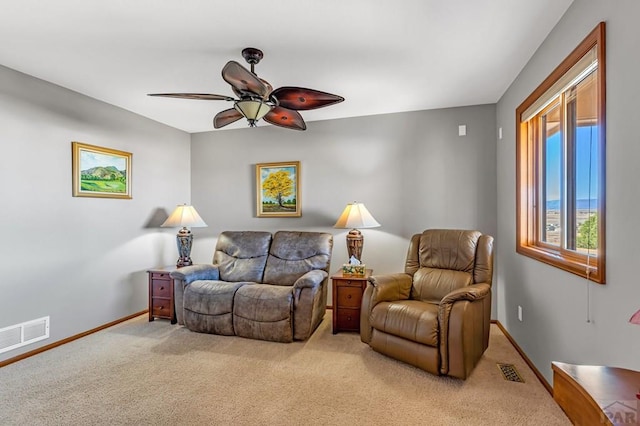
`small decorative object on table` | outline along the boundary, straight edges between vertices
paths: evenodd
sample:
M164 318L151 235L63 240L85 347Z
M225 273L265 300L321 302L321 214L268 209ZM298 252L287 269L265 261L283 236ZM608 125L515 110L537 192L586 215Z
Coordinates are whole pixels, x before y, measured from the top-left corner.
M366 265L362 263L352 255L348 264L343 264L342 268L342 272L343 276L352 277L364 277L366 269L365 267Z

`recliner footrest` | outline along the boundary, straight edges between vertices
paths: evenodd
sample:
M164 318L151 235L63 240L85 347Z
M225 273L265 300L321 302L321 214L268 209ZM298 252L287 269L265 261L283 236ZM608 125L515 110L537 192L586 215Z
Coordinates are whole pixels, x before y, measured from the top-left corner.
M239 288L235 296L233 310L233 324L236 335L249 338L281 342L293 342L293 319L292 315L293 305L293 294L292 287L260 284L250 284Z
M242 282L233 283L220 281L206 280L201 281L195 281L186 287L184 293L184 322L186 327L194 331L226 335L235 335L234 330L232 317L234 297L238 289L248 283Z

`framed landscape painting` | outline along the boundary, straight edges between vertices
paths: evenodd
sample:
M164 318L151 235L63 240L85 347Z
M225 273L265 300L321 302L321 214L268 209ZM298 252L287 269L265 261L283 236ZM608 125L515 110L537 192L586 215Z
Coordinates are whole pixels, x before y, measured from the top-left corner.
M293 162L263 163L256 164L257 217L301 217L300 189L300 162L295 161Z
M73 197L90 197L131 199L131 164L132 154L127 152L85 144L80 142L72 142Z

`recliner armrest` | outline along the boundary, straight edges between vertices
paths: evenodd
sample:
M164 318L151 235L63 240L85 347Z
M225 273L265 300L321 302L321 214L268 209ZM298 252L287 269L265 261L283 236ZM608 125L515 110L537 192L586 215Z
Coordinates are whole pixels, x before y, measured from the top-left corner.
M438 313L440 325L445 331L447 330L450 313L455 302L460 301L466 301L473 302L484 298L490 295L491 287L488 283L478 283L457 289L447 294L439 303L439 313Z
M384 301L407 300L409 297L412 284L412 277L405 273L398 273L393 274L373 276L369 278L369 282L373 287L370 302L372 307L378 303Z
M412 276L405 273L395 273L397 274L380 275L370 277L362 298L360 321L360 333L361 341L368 344L370 342L372 333L372 327L370 323L370 314L374 306L381 302L399 300L405 300L409 298L412 284Z
M198 265L193 265L185 267L172 271L169 275L174 279L183 280L185 284L189 284L194 281L199 280L219 280L219 271L217 265L207 264L200 264Z
M491 292L491 286L487 283L478 283L454 290L449 293L440 301L438 313L438 320L440 324L440 333L441 337L440 342L441 364L440 369L442 374L449 374L449 369L450 343L448 338L449 334L450 321L451 313L456 302L461 302L465 301L473 304L490 296ZM477 320L481 320L479 317Z
M311 288L318 287L328 276L327 272L323 270L313 270L306 273L296 280L293 285L294 289Z
M475 301L486 297L490 294L491 286L487 283L478 283L454 290L449 293L441 300L440 304L441 306L445 304L453 303L459 300Z

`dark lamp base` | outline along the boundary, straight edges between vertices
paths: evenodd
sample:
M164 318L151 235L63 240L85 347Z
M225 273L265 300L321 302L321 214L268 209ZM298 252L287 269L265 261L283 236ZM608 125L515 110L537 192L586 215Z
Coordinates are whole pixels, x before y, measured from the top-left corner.
M177 244L179 255L179 257L176 265L178 268L192 265L193 263L190 257L191 248L192 246L193 236L189 230L185 226L177 233Z
M185 259L181 258L179 258L176 265L178 268L186 266L191 266L193 263L190 257L189 257Z

